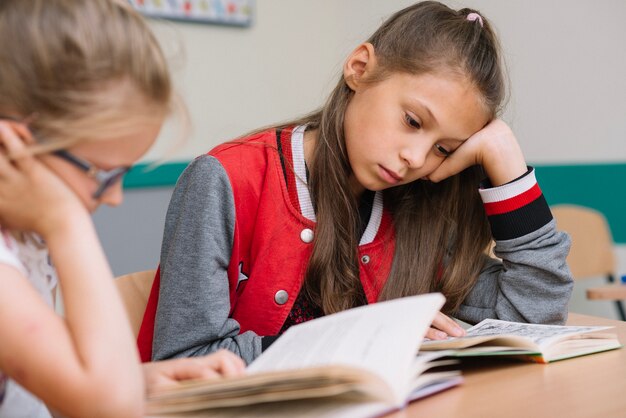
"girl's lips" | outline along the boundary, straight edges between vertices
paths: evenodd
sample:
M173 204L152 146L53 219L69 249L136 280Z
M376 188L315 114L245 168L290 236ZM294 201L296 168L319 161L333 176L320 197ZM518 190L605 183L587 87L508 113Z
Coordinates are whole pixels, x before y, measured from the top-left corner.
M381 177L388 183L391 184L397 184L402 181L402 177L400 176L396 173L383 167L384 166L379 165L379 169Z

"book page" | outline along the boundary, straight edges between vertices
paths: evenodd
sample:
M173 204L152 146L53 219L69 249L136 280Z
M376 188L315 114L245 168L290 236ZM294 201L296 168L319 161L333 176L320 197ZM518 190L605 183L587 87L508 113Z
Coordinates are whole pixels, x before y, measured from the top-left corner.
M490 319L486 319L468 330L465 338L479 336L498 336L502 335L523 337L528 339L540 347L544 348L557 341L567 337L610 328L611 327L583 326L567 326L551 325L533 324L512 322Z
M202 380L185 382L178 386L151 394L146 405L146 411L151 414L179 413L199 410L237 407L272 402L282 403L291 400L323 398L325 402L328 398L350 396L368 401L384 401L378 394L389 392L389 388L383 381L360 369L342 366L327 366L320 368L311 368L274 372L256 373L245 376L217 380Z
M394 402L403 401L409 390L415 354L429 326L446 299L440 294L429 294L398 299L360 307L320 318L292 327L285 333L248 367L248 372L253 373L330 365L345 365L357 367L368 371L382 378L389 386L394 395Z
M468 329L465 337L452 337L442 340L429 340L422 342L421 350L463 349L472 347L472 351L477 351L473 347L479 344L489 344L499 346L504 350L513 348L529 350L535 352L544 352L546 348L560 341L573 338L587 338L586 333L607 329L612 327L584 326L567 326L532 324L511 322L491 319L487 319Z
M208 411L199 411L182 414L158 414L159 418L171 417L202 418L295 418L344 418L367 417L379 417L404 406L404 404L393 407L383 402L369 401L349 396L341 396L322 400L314 399L288 400L284 402L268 403L232 408L219 408ZM443 379L433 379L431 383L414 392L408 397L407 402L422 398L460 384L462 380L461 376L453 376ZM154 413L147 416L157 418Z
M612 334L592 334L583 338L581 336L566 340L547 348L544 357L549 361L555 361L587 354L615 349L622 347L616 335Z

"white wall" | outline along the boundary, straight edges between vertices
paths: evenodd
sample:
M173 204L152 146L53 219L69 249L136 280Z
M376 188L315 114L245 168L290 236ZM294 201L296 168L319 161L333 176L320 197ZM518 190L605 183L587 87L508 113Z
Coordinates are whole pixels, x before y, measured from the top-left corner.
M512 85L512 102L507 115L530 161L556 163L626 161L626 33L626 0L545 0L539 1L517 0L475 0L464 2L482 10L492 19L500 33L510 70Z
M174 59L177 83L191 111L194 131L190 141L176 154L175 159L188 159L209 149L214 145L255 128L299 115L317 108L335 83L343 60L348 52L366 38L391 13L414 2L403 0L257 0L254 24L249 28L234 28L199 24L159 23L153 25L171 56L180 55L181 46L186 56ZM500 34L511 76L512 98L505 119L512 123L529 161L555 163L625 161L626 152L626 0L541 0L468 0L446 2L454 8L469 7L477 8L492 21ZM147 157L153 159L163 155L162 146Z
M385 16L402 6L410 4L410 1L258 0L253 25L249 28L242 28L165 22L152 24L170 55L174 57L175 73L179 88L190 110L194 129L191 139L176 155L175 159L188 159L209 149L214 145L256 128L309 112L320 106L336 81L344 57L376 28ZM164 145L154 149L147 159L156 159L163 155ZM182 46L185 57L179 60Z

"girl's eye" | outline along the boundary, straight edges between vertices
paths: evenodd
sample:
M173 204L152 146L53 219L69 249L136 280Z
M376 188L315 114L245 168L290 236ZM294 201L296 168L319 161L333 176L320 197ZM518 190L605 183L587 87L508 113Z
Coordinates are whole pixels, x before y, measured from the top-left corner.
M416 120L408 114L405 114L405 120L408 125L414 128L419 129L421 128L421 123Z
M441 145L439 144L435 144L434 146L437 154L441 156L446 157L450 156L452 152L448 150Z

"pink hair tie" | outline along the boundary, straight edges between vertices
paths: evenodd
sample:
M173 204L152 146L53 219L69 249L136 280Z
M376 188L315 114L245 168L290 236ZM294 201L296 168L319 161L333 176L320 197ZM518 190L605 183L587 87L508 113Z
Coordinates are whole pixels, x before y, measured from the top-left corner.
M469 21L473 21L471 22L477 21L479 22L481 27L483 27L483 20L481 16L477 13L473 12L471 13L469 13L466 18Z

